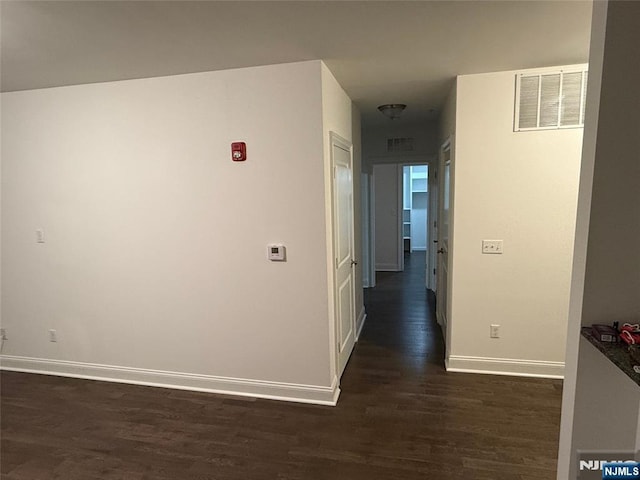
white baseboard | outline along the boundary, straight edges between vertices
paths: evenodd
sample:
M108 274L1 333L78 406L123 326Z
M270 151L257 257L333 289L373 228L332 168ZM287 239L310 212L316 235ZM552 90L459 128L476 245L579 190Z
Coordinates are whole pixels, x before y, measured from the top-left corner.
M394 272L401 271L399 265L397 264L390 264L382 263L380 264L376 264L375 266L375 270L378 271L387 271Z
M481 357L450 355L445 361L446 370L452 372L474 373L500 375L531 377L549 378L564 379L564 362L553 362L529 360L509 359Z
M357 328L356 337L356 342L359 340L363 327L367 317L366 312L364 307L363 305L358 316L356 324Z
M337 376L330 387L286 383L204 375L143 369L47 359L2 355L0 359L0 370L41 374L122 383L186 390L287 401L335 406L340 392Z

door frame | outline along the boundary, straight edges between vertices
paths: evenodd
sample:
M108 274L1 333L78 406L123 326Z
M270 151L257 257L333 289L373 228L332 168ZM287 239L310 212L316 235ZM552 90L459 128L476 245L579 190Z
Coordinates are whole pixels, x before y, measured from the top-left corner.
M452 291L451 293L452 279L453 237L454 193L455 162L454 137L452 134L442 144L439 150L438 159L438 213L437 220L438 242L438 249L442 248L444 231L442 217L444 205L444 197L445 165L444 154L448 149L449 153L449 213L447 228L447 275L445 289L445 299L444 320L437 314L442 312L438 306L438 295L442 295L441 288L441 274L439 266L440 262L438 258L436 260L436 269L437 273L436 278L436 319L443 331L445 339L445 361L447 361L450 350L450 343L452 322L451 307Z
M374 259L375 245L374 240L375 225L373 198L373 173L361 172L361 199L362 241L362 257L361 259L363 271L363 288L371 288L375 287L375 263Z
M397 252L397 262L400 272L404 272L405 267L404 262L404 250L403 227L403 217L404 207L403 203L404 183L404 164L399 162L396 166L397 180L397 193L398 191L396 208L397 216L397 229L399 237L397 244L398 247Z
M353 144L335 132L329 131L329 150L330 160L329 164L331 193L330 199L331 203L330 214L330 244L329 269L331 276L331 289L330 287L332 321L330 321L330 340L334 375L339 386L341 374L339 357L340 353L340 342L337 337L339 332L339 321L337 293L339 288L336 267L336 232L335 223L337 218L336 213L335 186L335 160L333 151L335 146L349 152L350 160L352 198L351 233L351 245L352 259L355 252L355 230L353 208L355 193L353 187ZM352 267L352 287L351 291L352 303L351 321L355 345L356 325L355 298L355 273Z
M431 259L435 244L432 242L433 232L431 228L432 222L432 187L433 177L435 173L434 164L433 161L420 162L402 163L399 174L401 178L399 196L399 208L402 213L400 216L400 238L402 258L402 271L404 271L404 190L404 167L427 166L427 189L426 232L425 240L426 244L425 273L425 288L430 289L434 277L431 273L434 266ZM411 253L414 248L410 248ZM413 209L413 200L412 202L412 211Z
M428 264L428 268L426 282L426 288L431 290L435 293L437 289L437 278L436 274L437 264L438 228L439 198L439 158L436 158L429 166L428 189L429 187L429 206L427 232Z

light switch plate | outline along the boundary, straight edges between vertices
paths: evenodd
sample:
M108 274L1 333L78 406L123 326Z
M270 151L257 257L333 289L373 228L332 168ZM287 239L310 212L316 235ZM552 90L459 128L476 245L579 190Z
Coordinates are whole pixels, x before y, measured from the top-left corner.
M503 240L482 240L482 254L503 254Z

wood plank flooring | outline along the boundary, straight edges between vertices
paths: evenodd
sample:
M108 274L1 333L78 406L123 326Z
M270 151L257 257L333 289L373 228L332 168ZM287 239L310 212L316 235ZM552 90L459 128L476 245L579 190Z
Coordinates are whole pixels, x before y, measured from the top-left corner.
M336 408L129 385L6 372L1 373L1 440L0 477L7 480L46 479L80 480L203 479L377 480L450 480L553 480L555 475L561 394L561 381L464 374L447 374L444 369L442 339L424 288L424 255L413 253L408 261L406 273L379 273L377 288L366 291L367 323L342 380L342 394Z

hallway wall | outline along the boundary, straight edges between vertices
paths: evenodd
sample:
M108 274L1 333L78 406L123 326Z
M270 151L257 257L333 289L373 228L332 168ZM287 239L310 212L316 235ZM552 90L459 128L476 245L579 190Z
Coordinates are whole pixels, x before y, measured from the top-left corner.
M363 205L362 188L361 184L362 180L362 142L361 115L359 109L352 102L352 140L354 149L353 152L353 184L354 214L354 239L355 245L354 252L355 258L358 263L355 266L355 284L356 292L355 296L356 318L356 332L360 332L366 315L364 305L363 290L364 286L364 267L366 263L367 250L363 244L364 239L362 226L363 222Z
M513 126L516 71L458 76L457 83L455 126L454 209L452 226L453 254L451 261L450 347L448 363L449 369L533 375L563 376L563 371L580 163L583 129L577 128L520 132L513 132ZM500 255L483 255L482 239L504 240L504 253ZM500 338L489 338L490 324L500 324Z
M330 338L335 338L334 283L334 266L332 208L333 193L332 188L331 150L330 133L334 132L352 144L353 217L354 227L353 250L353 259L360 259L362 255L362 241L359 226L361 222L360 187L361 157L361 141L360 114L331 72L325 65L321 63L323 142L325 170L325 217L327 224L327 259L327 277L329 281L328 290L329 294ZM361 262L354 266L354 282L355 288L354 309L356 333L364 318L364 310ZM332 348L330 355L333 363L335 352Z
M351 140L351 102L342 91L339 102L323 104L323 88L340 89L322 77L324 66L318 61L9 93L2 93L2 326L8 330L3 352L3 368L18 368L120 380L326 402L334 402L337 388L331 366L326 211L323 120L341 119L325 125ZM287 246L287 262L268 262L267 244L279 241ZM249 160L239 163L230 161L230 142L246 141ZM36 229L44 229L45 243L36 243ZM49 329L57 330L57 343L49 342Z
M368 167L378 163L427 163L432 160L437 153L438 149L437 126L436 121L431 121L419 123L405 123L402 118L386 121L383 125L367 126L363 131L363 156ZM392 138L402 138L407 137L414 139L413 150L404 152L389 152L387 148L387 139Z

